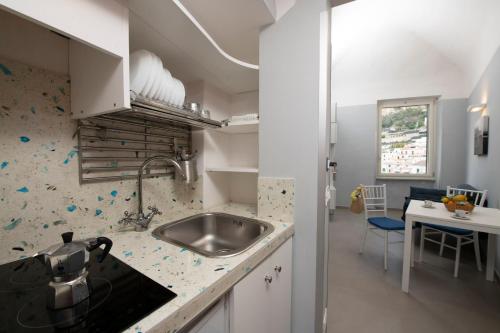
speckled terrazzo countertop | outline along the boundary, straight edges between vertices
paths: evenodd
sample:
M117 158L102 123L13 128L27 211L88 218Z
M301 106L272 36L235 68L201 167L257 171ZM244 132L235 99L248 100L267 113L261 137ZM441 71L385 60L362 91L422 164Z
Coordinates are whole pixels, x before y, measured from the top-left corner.
M271 234L241 254L227 258L208 258L181 247L156 239L151 235L151 231L157 226L202 212L197 210L187 210L179 213L171 214L167 217L162 216L153 222L147 232L141 232L129 231L109 234L114 243L111 253L137 270L176 293L178 296L130 328L125 332L157 332L172 333L181 328L221 296L283 243L292 236L294 231L293 224L258 218L264 221L271 223L275 229ZM203 211L214 212L224 212L245 217L256 218L256 206L237 204L228 204Z

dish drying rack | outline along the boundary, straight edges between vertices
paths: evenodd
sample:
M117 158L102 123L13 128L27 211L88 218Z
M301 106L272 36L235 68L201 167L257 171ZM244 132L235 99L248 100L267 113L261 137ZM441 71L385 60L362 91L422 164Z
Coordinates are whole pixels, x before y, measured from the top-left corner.
M128 179L137 179L139 167L149 157L163 155L174 158L175 152L184 148L187 153L192 153L192 146L191 133L192 129L209 128L220 128L220 122L201 117L189 111L165 105L139 97L134 96L131 109L78 120L77 136L78 142L79 178L80 184L115 181L120 181ZM173 167L166 167L165 163L161 162L151 164L145 172L144 178L148 178L174 175Z
M214 128L220 128L222 124L221 122L202 117L198 114L186 109L182 109L177 107L161 103L141 96L131 91L131 109L115 112L114 115L129 117L149 121L156 123L160 123L189 125L190 127L195 129Z

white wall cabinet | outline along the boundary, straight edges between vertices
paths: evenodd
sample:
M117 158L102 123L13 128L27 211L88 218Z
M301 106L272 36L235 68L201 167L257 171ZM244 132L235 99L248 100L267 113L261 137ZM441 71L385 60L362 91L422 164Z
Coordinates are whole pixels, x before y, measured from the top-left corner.
M127 2L123 0L96 1L90 0L46 0L42 1L34 0L0 0L0 8L56 32L69 38L69 72L71 79L71 108L74 118L82 118L104 113L122 110L130 107L129 78L129 13Z
M234 287L230 295L230 332L235 333L289 333L291 328L291 294L292 272L292 238L287 241L268 258L257 267L238 283Z
M46 0L42 1L36 0L0 0L0 7L15 14L68 37L73 40L89 45L116 57L122 57L129 54L128 39L128 9L126 1L120 0L95 1L91 0Z

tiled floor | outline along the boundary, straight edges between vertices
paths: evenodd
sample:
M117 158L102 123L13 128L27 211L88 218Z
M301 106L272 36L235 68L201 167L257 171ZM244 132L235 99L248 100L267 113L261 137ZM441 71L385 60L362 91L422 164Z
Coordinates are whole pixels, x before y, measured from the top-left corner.
M363 215L352 214L346 209L338 209L330 226L328 333L387 333L482 332L500 332L500 285L486 281L483 274L476 270L472 254L465 253L457 280L453 278L453 252L449 250L447 259L437 256L436 248L426 244L424 263L416 265L411 271L410 294L401 292L402 244L389 245L389 268L386 273L383 268L383 239L372 234L368 235L365 251L363 255L358 254L359 245L362 229ZM402 214L395 210L392 215L398 217ZM391 240L399 239L396 234Z

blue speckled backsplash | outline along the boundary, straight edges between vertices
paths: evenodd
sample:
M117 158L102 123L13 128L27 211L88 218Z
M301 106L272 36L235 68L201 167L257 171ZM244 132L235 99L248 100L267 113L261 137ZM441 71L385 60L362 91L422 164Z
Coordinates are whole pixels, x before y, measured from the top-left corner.
M136 212L137 203L137 184L134 180L96 184L78 185L78 153L74 136L77 122L71 119L70 102L70 83L68 77L0 58L0 263L17 259L60 241L60 233L70 230L75 231L75 239L117 231L117 222L125 210ZM200 209L202 205L201 182L189 187L175 183L171 178L145 179L145 204L153 204L166 213L188 208Z

